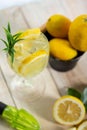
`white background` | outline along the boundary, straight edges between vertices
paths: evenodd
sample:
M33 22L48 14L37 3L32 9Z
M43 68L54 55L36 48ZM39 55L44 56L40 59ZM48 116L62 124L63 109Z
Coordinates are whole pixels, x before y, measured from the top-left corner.
M36 1L41 1L39 0L0 0L0 10L13 6L20 5L22 5L26 3Z

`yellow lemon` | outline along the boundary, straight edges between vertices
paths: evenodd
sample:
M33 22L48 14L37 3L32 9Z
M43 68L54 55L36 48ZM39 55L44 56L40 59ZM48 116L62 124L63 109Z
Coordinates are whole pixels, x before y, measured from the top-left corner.
M83 122L79 125L78 130L87 130L87 120Z
M61 60L65 60L63 61L70 60L75 57L77 56L77 51L71 47L69 41L64 39L54 38L52 40L51 39L49 43L50 45L50 51L51 55L53 55L55 57L60 59Z
M63 96L58 99L55 103L53 109L53 114L54 118L58 123L66 125L72 125L70 126L78 124L84 119L85 115L85 108L82 102L77 98L72 96L66 95L67 96Z
M81 51L87 51L87 14L85 15L81 15L79 16L71 23L69 31L69 39L72 46L73 47L78 50Z
M66 17L62 15L58 14L55 14L51 16L48 20L46 24L46 29L50 35L52 35L54 37L64 38L68 36L68 33L69 27L71 23L71 21Z
M21 63L21 65L19 67L19 73L23 74L21 75L25 77L29 75L31 77L35 75L39 72L43 70L43 68L47 65L48 59L48 53L44 50L39 50L34 53L25 58Z

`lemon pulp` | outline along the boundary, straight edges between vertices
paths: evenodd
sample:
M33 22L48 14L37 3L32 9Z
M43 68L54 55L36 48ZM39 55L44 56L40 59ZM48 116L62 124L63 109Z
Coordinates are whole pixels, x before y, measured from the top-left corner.
M56 104L55 102L53 112L54 118L55 120L60 123L66 125L75 125L79 123L84 119L85 115L85 108L83 104L78 98L71 96L64 96L62 97L56 101Z

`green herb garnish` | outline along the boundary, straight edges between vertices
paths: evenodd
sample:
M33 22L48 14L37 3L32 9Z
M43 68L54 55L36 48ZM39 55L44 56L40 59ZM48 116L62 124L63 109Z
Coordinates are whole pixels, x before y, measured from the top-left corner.
M6 51L11 57L11 60L13 64L14 58L14 52L15 54L14 45L19 41L24 39L19 39L19 36L23 33L20 32L14 35L11 34L10 22L9 24L8 22L7 30L5 27L4 29L7 40L8 41L6 41L2 39L1 39L4 43L6 47L2 50Z
M87 112L87 86L81 93L75 89L73 88L68 88L67 94L78 98L82 101L85 107L85 108Z

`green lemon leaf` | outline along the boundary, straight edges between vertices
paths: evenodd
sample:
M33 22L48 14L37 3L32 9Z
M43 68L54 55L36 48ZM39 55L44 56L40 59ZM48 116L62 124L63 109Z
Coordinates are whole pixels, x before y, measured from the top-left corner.
M79 93L76 89L72 88L68 88L67 94L78 98L80 99L81 97L80 91Z

